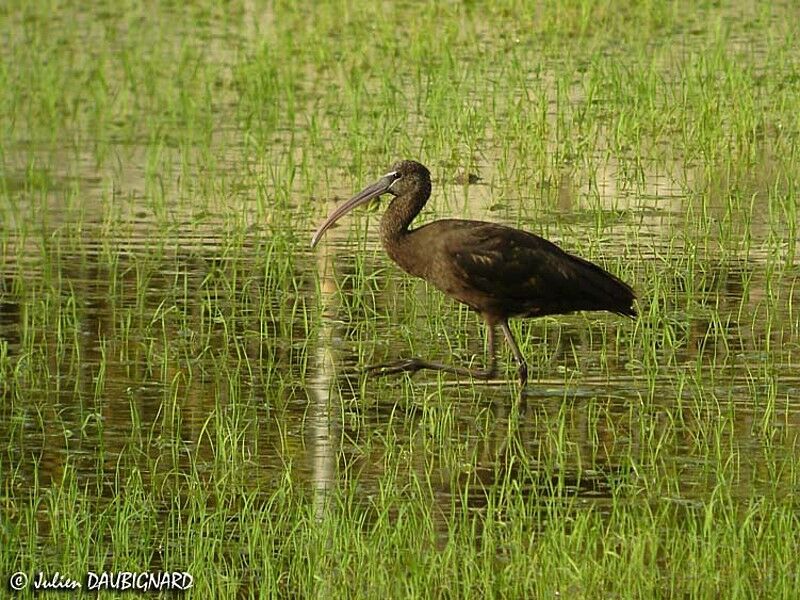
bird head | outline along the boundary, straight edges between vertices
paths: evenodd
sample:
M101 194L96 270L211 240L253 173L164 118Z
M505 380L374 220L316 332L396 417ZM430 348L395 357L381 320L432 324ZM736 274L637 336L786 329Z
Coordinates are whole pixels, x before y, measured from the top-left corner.
M430 186L430 172L425 166L418 162L411 160L405 160L395 163L385 175L336 208L320 226L313 235L311 243L312 248L317 245L322 236L336 221L356 207L365 204L378 197L387 193L398 196L414 193L420 189L426 187L429 194Z

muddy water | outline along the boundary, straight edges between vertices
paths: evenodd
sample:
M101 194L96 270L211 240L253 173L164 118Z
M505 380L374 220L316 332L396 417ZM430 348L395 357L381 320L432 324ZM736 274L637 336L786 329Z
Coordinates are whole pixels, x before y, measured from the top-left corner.
M577 315L526 324L519 331L533 373L525 407L515 407L514 365L504 348L500 360L509 382L473 383L430 374L382 379L365 378L361 370L368 364L417 354L462 364L483 362L482 326L472 315L396 271L368 237L363 264L353 257L352 247L333 236L317 253L298 252L293 265L296 282L287 289L265 275L263 231L250 231L232 259L224 254L229 241L206 234L202 250L190 239L160 240L150 256L146 241L131 249L131 240L63 240L39 261L6 268L0 324L5 361L17 374L2 384L7 409L0 426L23 481L32 481L35 457L40 481L57 481L67 460L89 480L112 478L120 458L135 448L146 456L180 455L170 467L189 467L189 455L210 470L219 458L216 435L237 435L250 460L240 467L266 494L289 463L295 477L314 489L327 490L355 471L366 494L384 477L389 454L408 452L408 468L441 482L444 506L463 477L473 481L476 504L483 502L479 490L497 478L518 477L525 486L552 485L530 475L557 467L564 486L594 502L604 502L614 481L631 475L632 465L658 444L661 462L682 473L676 496L687 500L713 486L701 450L721 423L739 460L743 496L761 484L764 457L760 432L766 428L790 458L800 422L800 379L797 375L796 270L787 269L776 282L757 260L709 263L687 297L684 279L673 273L663 319L648 317L648 298L643 299L644 318L635 322L609 316ZM370 280L354 290L353 275L361 270ZM453 455L463 462L464 474L453 478ZM508 473L522 456L528 465L524 473ZM644 337L652 350L638 350ZM653 267L667 278L670 270Z
M239 467L242 477L268 494L288 465L298 481L322 496L356 472L365 496L376 490L391 458L402 453L405 468L439 484L442 506L448 506L465 480L475 483L467 499L477 507L485 500L480 490L497 479L518 478L523 486L547 489L554 471L561 477L562 491L602 505L617 480L637 476L636 463L657 445L661 467L680 474L675 500L692 501L715 483L702 450L714 442L710 433L722 426L729 451L739 457L739 480L743 497L764 486L767 457L755 432L771 431L774 452L796 459L796 435L800 431L798 269L788 233L792 225L755 210L746 228L750 248L717 252L719 228L708 235L679 234L696 190L712 185L725 189L724 178L712 181L680 163L644 165L639 185L633 190L619 186L620 165L612 157L604 160L591 179L577 168L567 166L556 181L542 182L534 199L502 191L492 161L492 147L476 165L482 180L469 186L454 182L458 172L437 180L429 219L449 213L516 224L604 261L612 270L625 270L642 295L643 318L635 322L604 315L574 315L521 325L520 334L533 379L525 406L516 406L512 364L502 372L510 377L487 385L441 378L433 373L375 381L361 374L368 363L424 353L429 358L464 363L483 360L482 329L477 319L393 267L378 248L375 215L347 219L313 253L306 248L315 221L334 204L307 197L267 210L249 186L236 184L238 172L251 172L253 164L242 157L241 131L221 128L208 143L220 149L215 174L224 172L229 186L217 193L206 179L199 150L186 163L175 148L155 170L147 166L151 149L140 141L113 142L105 151L118 157L98 165L93 147L67 151L18 142L5 151L0 297L0 335L4 378L0 438L5 439L21 495L33 483L35 463L40 483L57 482L68 462L100 490L109 489L121 457L137 452L145 462L211 473L218 460L219 438L233 435L246 458ZM270 177L268 168L241 180L262 185L268 201L274 200L281 177ZM724 200L706 207L704 216L724 224L731 220ZM771 173L767 152L754 170L754 189ZM352 191L351 179L330 182L331 199ZM289 194L304 194L297 182Z

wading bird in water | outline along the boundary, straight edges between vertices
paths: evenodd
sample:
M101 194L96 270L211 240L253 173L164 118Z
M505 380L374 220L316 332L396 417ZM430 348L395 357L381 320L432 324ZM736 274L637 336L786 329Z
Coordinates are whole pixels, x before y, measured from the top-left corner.
M408 227L425 205L431 194L430 171L423 165L410 159L395 163L388 173L334 210L312 236L312 249L335 222L352 209L386 193L394 196L380 222L381 243L392 260L408 273L425 280L449 296L467 305L481 315L487 326L489 364L485 369L475 370L413 358L369 368L382 375L430 369L487 380L496 374L495 329L499 326L516 359L522 392L527 381L527 365L507 323L510 317L537 317L586 310L610 311L625 316L635 317L635 295L630 286L595 264L565 252L549 241L524 231L488 222L456 219L439 220L414 229Z

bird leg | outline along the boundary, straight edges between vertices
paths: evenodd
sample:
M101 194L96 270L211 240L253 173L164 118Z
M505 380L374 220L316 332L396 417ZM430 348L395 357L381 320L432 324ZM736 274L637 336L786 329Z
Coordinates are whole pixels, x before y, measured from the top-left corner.
M507 321L503 320L500 325L506 340L509 345L510 346L518 365L518 373L522 392L526 386L528 375L526 362L509 328Z
M424 360L417 358L404 359L394 362L370 366L366 370L380 377L405 372L413 374L422 369L435 370L458 375L467 376L475 379L488 380L496 375L496 366L494 326L487 323L487 335L489 362L486 369L470 369Z

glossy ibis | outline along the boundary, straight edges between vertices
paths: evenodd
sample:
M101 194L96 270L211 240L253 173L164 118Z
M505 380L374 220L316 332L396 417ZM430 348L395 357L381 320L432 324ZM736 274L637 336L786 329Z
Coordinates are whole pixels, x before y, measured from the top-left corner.
M414 229L408 227L427 202L431 193L430 171L417 161L405 160L395 164L388 173L334 210L312 236L312 248L337 220L354 208L386 193L394 195L381 220L380 233L383 247L392 259L409 274L422 278L449 296L467 305L480 314L487 323L489 363L485 370L473 370L414 358L369 368L383 375L429 368L486 380L492 378L496 372L495 329L499 325L518 363L520 383L523 389L527 381L527 365L507 324L510 317L536 317L585 310L604 310L631 317L637 315L633 306L635 295L630 286L593 263L565 252L551 242L525 231L487 222L456 219L439 220Z

